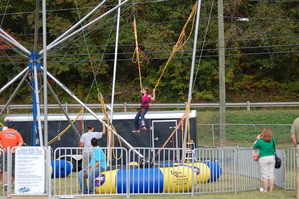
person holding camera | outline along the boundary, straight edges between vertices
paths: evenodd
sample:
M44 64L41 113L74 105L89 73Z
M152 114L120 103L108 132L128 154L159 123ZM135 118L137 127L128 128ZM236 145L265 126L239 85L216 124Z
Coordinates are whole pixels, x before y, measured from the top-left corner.
M268 190L268 184L269 186L269 191L272 192L273 190L274 185L275 181L274 170L275 161L274 148L276 144L276 140L273 138L272 133L270 128L266 127L265 126L262 130L262 134L258 135L256 140L254 143L253 148L258 149L259 149L259 164L262 182L263 182L263 192L267 192Z

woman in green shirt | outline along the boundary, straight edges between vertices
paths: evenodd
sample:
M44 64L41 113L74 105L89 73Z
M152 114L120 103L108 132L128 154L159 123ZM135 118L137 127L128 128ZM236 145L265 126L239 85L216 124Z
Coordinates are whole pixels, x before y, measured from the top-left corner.
M265 127L262 130L262 134L258 135L256 141L255 141L253 146L255 149L259 149L259 165L263 183L263 188L264 188L263 192L267 192L268 186L269 184L269 192L273 191L274 184L275 180L274 171L275 160L274 151L274 146L276 145L276 141L272 136L271 128Z

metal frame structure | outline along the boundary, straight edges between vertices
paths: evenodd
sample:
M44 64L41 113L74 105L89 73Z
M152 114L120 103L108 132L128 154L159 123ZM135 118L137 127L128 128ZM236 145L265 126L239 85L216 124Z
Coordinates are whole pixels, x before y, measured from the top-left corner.
M47 79L50 78L56 82L59 86L81 105L99 121L102 122L102 119L97 116L89 107L78 98L66 87L57 79L53 75L47 71L47 52L68 39L94 24L104 17L113 12L119 9L123 5L130 1L129 0L125 0L109 10L103 14L85 25L81 27L76 30L77 27L93 13L104 4L108 0L104 0L89 13L68 30L61 35L48 45L46 45L46 29L43 30L43 43L44 41L43 50L37 53L37 38L38 36L37 31L35 31L34 46L34 50L35 51L31 52L23 46L1 28L0 29L0 36L5 40L15 46L26 54L30 56L30 64L19 74L9 82L5 86L0 89L0 93L4 90L18 79L22 75L28 71L32 74L30 80L31 80L33 103L33 135L36 135L39 131L40 143L41 146L47 146L47 136L42 136L42 131L40 107L39 96L39 81L40 73L43 73L44 85L43 84L44 92L44 116L45 114L44 127L45 125L44 131L45 135L47 135L47 120L46 122L47 114L47 88L48 86L52 92L51 86L48 83ZM106 124L110 131L111 131L125 144L130 148L134 148L125 140L110 126ZM46 0L42 0L43 20L43 28L47 27L46 26ZM36 30L38 26L39 0L36 0ZM142 158L144 156L137 151L134 152ZM41 66L41 55L43 55L43 66ZM14 96L13 94L8 101L11 101ZM8 104L4 108L1 113L3 113ZM24 81L24 77L21 82L22 83ZM36 136L32 139L36 140ZM59 104L61 103L56 99Z
M112 121L114 98L114 93L116 71L117 49L119 25L120 9L122 5L126 4L130 0L119 0L119 3L106 12L85 25L81 25L86 19L103 5L107 0L102 1L90 12L69 29L49 44L47 44L46 25L46 0L42 0L42 16L43 38L43 49L38 52L37 50L38 34L38 28L40 0L36 0L35 32L34 35L34 50L31 52L27 49L1 28L0 29L0 35L5 41L19 49L24 57L29 57L29 65L19 74L0 89L0 93L13 83L20 77L25 74L23 78L14 93L10 98L1 113L6 109L20 86L29 75L30 83L32 90L33 116L32 128L33 140L33 146L36 146L37 133L39 133L39 138L40 146L44 146L47 147L48 140L47 105L47 101L48 87L54 96L56 96L47 79L51 79L83 107L98 121L102 122L103 120L83 102L77 97L65 86L47 70L47 53L57 46L66 41L72 37L77 35L87 28L93 25L109 14L117 10L118 12L118 19L116 35L116 41L115 58L113 78L113 86L111 110L111 121ZM190 102L192 98L192 86L193 80L198 31L201 2L201 0L198 2L193 51L188 100ZM145 161L144 156L114 130L112 126L105 124L108 129L116 136L134 153L139 157L141 161ZM44 137L42 131L41 113L40 94L40 89L42 86L44 90ZM67 117L74 130L76 130L65 111L64 112L65 116ZM61 103L57 97L54 98L62 109ZM187 127L185 133L185 139L187 139ZM188 126L188 117L185 122ZM43 85L41 85L42 80L43 78ZM182 146L184 149L186 146Z

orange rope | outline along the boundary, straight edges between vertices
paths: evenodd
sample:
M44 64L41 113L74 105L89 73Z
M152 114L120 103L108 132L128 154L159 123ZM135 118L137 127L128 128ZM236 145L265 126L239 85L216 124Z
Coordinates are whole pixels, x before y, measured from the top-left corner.
M108 150L107 154L107 160L111 166L112 160L112 156L116 158L116 159L120 159L122 155L122 153L121 152L119 158L118 156L117 158L114 152L111 148L112 147L114 147L115 143L114 136L112 132L113 129L116 133L117 132L114 126L110 123L110 119L108 113L107 115L106 106L104 102L104 98L103 96L99 91L98 96L98 98L101 103L102 107L102 111L104 116L104 118L109 126L107 136L107 146ZM121 142L119 139L119 141L121 147ZM106 128L106 126L103 126L103 128Z
M141 66L139 54L140 50L138 44L137 28L136 25L136 20L134 17L133 25L134 29L135 43L136 44L134 53L133 57L135 57L136 54L136 60L135 62L133 61L135 64L137 61L139 76L140 86L140 90L142 90L142 81L141 70Z
M174 55L176 51L183 51L183 47L187 42L189 40L194 28L195 19L197 7L198 2L196 2L189 16L187 21L184 26L177 42L173 48L172 52L164 67L164 68L154 88L155 89L156 89L160 82L163 75L166 70L167 67ZM187 136L189 141L190 139L190 123L189 118L190 106L191 100L189 100L186 106L185 112L175 129L156 154L159 154L161 151L166 145L174 134L183 123L185 120L185 128L182 128L183 133L182 148L186 148ZM191 30L187 38L188 39L185 39L186 35L186 29L189 23L192 18L193 18L193 22L191 28ZM182 162L184 157L185 159L185 151L183 151L182 160Z
M71 124L69 124L65 129L56 136L49 141L48 140L48 145L49 145L60 139L60 138L71 126ZM76 121L83 112L84 111L84 107L82 107L78 115L77 116L72 122L73 123ZM78 134L79 137L82 135Z
M174 56L175 52L179 51L184 52L183 47L187 42L190 38L192 34L194 28L196 12L197 8L198 2L196 2L189 16L187 21L184 26L176 43L173 48L172 52L164 67L160 76L153 90L157 90L156 89L160 82L165 72L167 67ZM188 136L188 140L190 140L190 124L189 117L190 105L191 101L189 100L186 106L185 112L175 129L156 154L159 154L179 128L184 122L184 120L186 125L185 130L183 127L183 138L182 145L184 149L186 146L186 141ZM135 60L134 59L136 55L136 61L133 61L133 62L133 63L137 63L138 67L140 83L140 87L142 90L142 83L141 68L140 55L147 60L149 60L148 59L144 53L142 53L142 52L138 46L138 40L136 24L136 20L134 17L133 25L134 29L135 43L136 44L134 53L132 59ZM186 29L190 22L192 18L193 18L191 26L191 30L187 38L186 37ZM184 157L185 152L183 152L183 154L182 158L186 158Z
M190 139L190 120L189 122L190 114L190 108L191 100L189 100L186 106L186 108L182 118L180 120L178 124L174 130L170 135L163 145L156 154L159 154L169 141L177 131L181 125L182 126L184 123L185 120L185 128L186 129L182 128L183 135L182 138L182 148L186 148L187 139L187 137L189 141ZM183 162L185 158L186 154L186 151L183 150L182 153L182 157L181 161Z
M155 89L156 89L160 82L163 75L166 70L167 67L174 55L176 51L183 51L183 46L186 44L190 37L193 31L194 27L196 13L197 7L198 2L196 2L189 16L187 21L184 26L179 37L179 38L177 42L173 48L172 52L164 67L164 68L154 88ZM190 32L187 38L188 39L185 39L186 35L186 29L189 23L192 18L193 18L193 22L191 27L192 27Z
M185 112L183 116L174 130L170 135L169 137L165 142L161 148L161 149L158 150L156 154L159 154L169 141L173 135L177 132L178 128L182 125L184 120L185 120L186 117L185 116L186 113Z

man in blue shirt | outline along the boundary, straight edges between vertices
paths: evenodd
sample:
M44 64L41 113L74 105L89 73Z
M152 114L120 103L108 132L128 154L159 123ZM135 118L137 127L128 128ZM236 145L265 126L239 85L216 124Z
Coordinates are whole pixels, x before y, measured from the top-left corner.
M103 151L98 145L98 140L95 138L91 138L91 143L94 149L91 158L90 162L89 167L82 169L78 174L79 184L83 194L94 194L95 192L95 178L102 172L106 170L106 159L105 155ZM87 186L87 178L88 180L88 189Z

